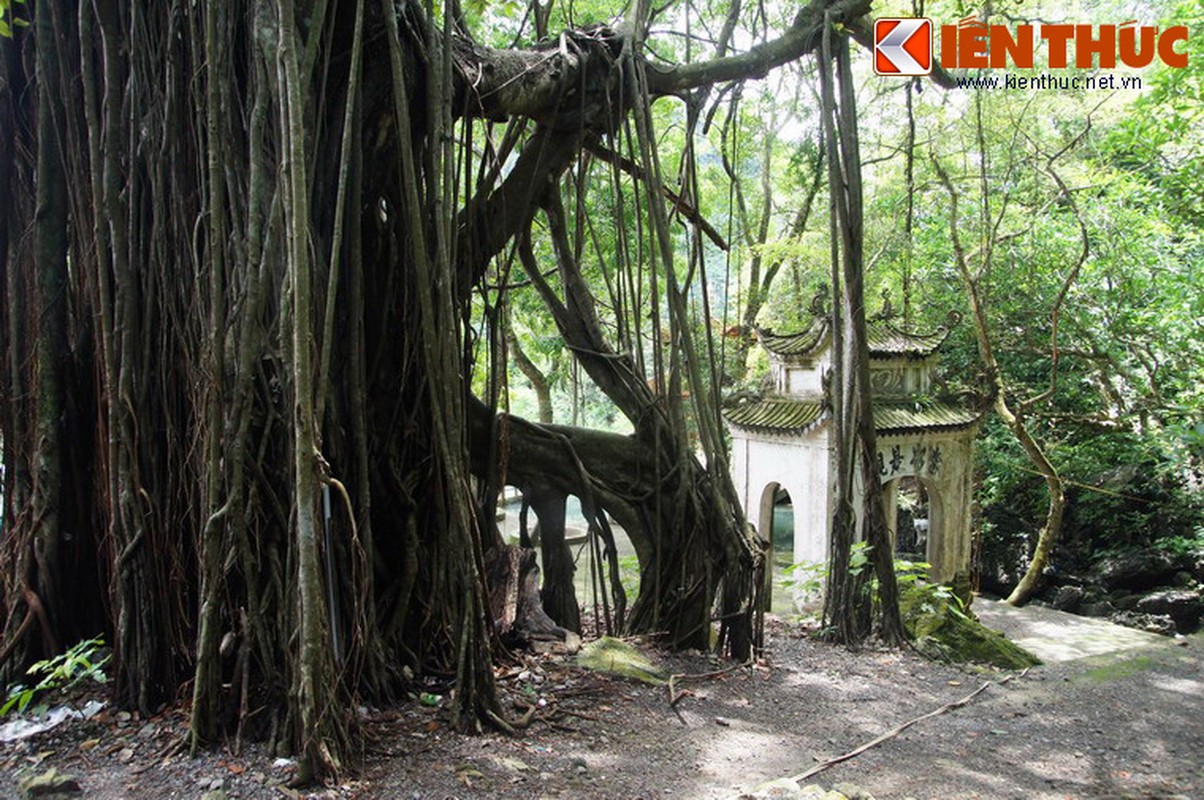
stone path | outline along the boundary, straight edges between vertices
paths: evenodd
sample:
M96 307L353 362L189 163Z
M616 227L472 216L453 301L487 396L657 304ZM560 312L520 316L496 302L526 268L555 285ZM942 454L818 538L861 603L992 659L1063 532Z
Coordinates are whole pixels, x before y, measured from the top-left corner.
M976 597L972 608L981 621L1037 655L1045 663L1009 683L992 685L968 706L922 722L901 735L811 779L807 787L789 779L766 783L742 797L758 800L828 800L870 796L883 800L1154 800L1203 800L1204 788L1204 633L1172 638L1037 606L1014 608L1004 602Z
M1058 663L1086 657L1153 647L1168 642L1167 637L1120 626L1104 620L1084 617L1034 605L1018 608L1001 601L978 597L973 602L971 609L987 627L1000 631L1017 644L1033 653L1045 663Z

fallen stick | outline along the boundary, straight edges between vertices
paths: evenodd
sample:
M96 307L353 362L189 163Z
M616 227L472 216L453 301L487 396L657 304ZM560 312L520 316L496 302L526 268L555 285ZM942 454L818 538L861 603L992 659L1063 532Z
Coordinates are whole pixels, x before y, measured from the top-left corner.
M895 737L908 728L920 722L966 705L992 685L1002 685L1017 677L1022 677L1029 672L1027 668L1019 673L1014 673L996 682L987 682L965 697L947 704L925 714L905 722L855 749L829 759L801 773L790 777L790 781L801 782L822 772L835 765L851 759Z

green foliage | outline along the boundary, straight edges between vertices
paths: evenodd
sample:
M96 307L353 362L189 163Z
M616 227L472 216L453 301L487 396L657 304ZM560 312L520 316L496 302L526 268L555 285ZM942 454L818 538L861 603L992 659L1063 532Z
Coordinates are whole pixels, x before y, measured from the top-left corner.
M30 23L27 19L17 16L16 6L22 6L26 4L26 0L0 0L0 37L12 39L14 27L28 27Z
M1173 69L1159 63L1147 78L1153 86L1134 102L1130 114L1108 133L1101 156L1144 179L1154 191L1135 192L1135 200L1144 205L1152 206L1198 225L1204 220L1204 66L1194 57L1185 68ZM1195 54L1204 51L1204 10L1196 0L1181 0L1170 9L1163 20L1164 24L1187 25L1189 33L1187 52Z
M66 651L49 659L36 662L28 668L26 674L31 680L30 684L13 683L8 688L5 702L0 707L0 716L5 715L15 707L18 713L24 713L35 698L50 693L69 691L83 682L89 680L99 684L107 683L107 676L103 669L112 656L105 651L103 639L96 637L78 643Z
M931 564L896 558L893 563L900 592L923 585L925 596L949 606L950 613L965 616L965 604L956 594L951 587L943 584L931 584L926 580ZM816 597L824 590L828 574L827 566L821 562L802 561L789 564L775 576L775 581L785 589ZM870 547L863 540L853 543L850 558L850 571L855 575L859 575L867 568L872 568L869 558ZM871 578L870 590L876 594L876 578ZM935 610L931 605L925 610Z
M1191 535L1178 535L1163 537L1157 540L1154 546L1160 551L1175 557L1190 556L1204 556L1204 524L1196 527Z
M619 577L629 604L634 603L638 596L640 584L640 568L638 556L634 554L619 557Z
M1078 432L1051 447L1051 458L1068 484L1068 500L1059 561L1063 569L1083 568L1093 555L1136 547L1177 548L1196 539L1204 526L1204 500L1196 488L1196 480L1169 437L1121 431ZM1042 480L1027 468L1022 454L990 426L987 434L980 442L978 452L982 484L981 496L984 508L984 548L988 550L1014 546L1007 543L1032 534L1042 517L1043 497Z
M850 552L849 561L849 573L856 577L861 575L870 564L870 554L871 546L865 541L853 542Z
M785 589L809 596L817 596L823 591L827 576L827 568L823 563L814 561L802 561L792 563L784 568L775 575L775 581Z

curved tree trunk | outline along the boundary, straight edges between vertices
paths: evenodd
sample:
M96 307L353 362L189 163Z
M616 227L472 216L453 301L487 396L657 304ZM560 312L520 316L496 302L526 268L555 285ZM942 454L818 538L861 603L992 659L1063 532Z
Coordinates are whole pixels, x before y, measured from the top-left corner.
M1063 481L1041 446L1031 434L1022 415L1013 409L1010 393L998 361L995 356L980 285L971 268L960 238L959 194L944 167L933 157L933 164L943 185L950 197L950 233L959 273L969 301L979 355L990 381L993 405L997 413L1019 443L1035 469L1045 482L1049 499L1046 518L1038 535L1038 540L1026 573L1008 597L1007 602L1013 605L1022 605L1040 588L1044 572L1059 536L1065 509L1065 494ZM989 246L982 256L985 266L989 268L991 255Z
M522 374L530 383L536 395L538 422L548 424L553 422L553 412L550 382L547 377L529 357L514 331L508 305L503 312L503 325L507 351Z

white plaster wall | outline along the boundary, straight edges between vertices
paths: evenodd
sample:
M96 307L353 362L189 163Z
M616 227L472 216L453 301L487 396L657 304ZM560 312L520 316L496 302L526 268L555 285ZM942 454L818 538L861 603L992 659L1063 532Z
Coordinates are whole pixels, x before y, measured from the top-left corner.
M877 448L887 466L888 474L881 476L884 483L906 476L916 476L917 472L910 459L913 445L922 445L928 448L940 447L942 460L938 474L932 475L927 464L921 475L929 493L931 527L929 532L927 560L931 564L930 579L940 582L952 581L958 573L969 573L971 552L972 447L977 428L967 431L886 436L879 437ZM897 470L890 468L891 449L898 444L904 453L904 461ZM890 520L893 509L887 511Z
M824 349L815 357L807 360L803 363L789 363L776 356L771 357L771 373L776 391L784 396L808 399L816 399L824 397L823 377L831 367L831 345L825 345Z
M786 365L787 378L785 388L785 394L797 397L812 397L821 396L823 391L822 380L822 371L812 366Z
M794 560L826 562L828 545L829 495L829 449L827 445L827 425L805 438L778 436L750 436L744 431L732 430L732 467L733 477L748 519L763 534L771 520L761 520L762 498L767 487L776 483L789 493L794 509Z

